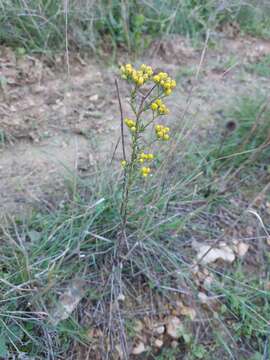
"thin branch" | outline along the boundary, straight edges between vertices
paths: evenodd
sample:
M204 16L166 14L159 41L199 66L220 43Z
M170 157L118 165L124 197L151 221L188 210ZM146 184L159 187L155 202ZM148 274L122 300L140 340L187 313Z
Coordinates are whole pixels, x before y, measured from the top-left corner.
M157 84L156 84L142 97L141 102L138 113L138 118L144 110L143 106L145 101L150 95L153 90L157 87Z
M113 161L118 147L121 139L121 136L119 136L116 144L114 148L114 149L110 163L111 165Z
M121 101L120 96L119 88L118 83L116 78L115 80L115 84L117 92L117 94L119 105L120 112L121 128L121 138L122 144L123 158L126 162L125 142L124 137L124 124L123 113Z

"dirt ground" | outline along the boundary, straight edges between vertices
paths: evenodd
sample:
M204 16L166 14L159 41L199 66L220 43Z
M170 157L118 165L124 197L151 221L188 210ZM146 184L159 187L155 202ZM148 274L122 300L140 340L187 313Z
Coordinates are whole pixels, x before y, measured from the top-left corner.
M104 161L110 159L119 133L119 113L114 84L114 78L117 73L117 67L106 65L95 59L83 59L71 53L68 64L65 56L56 56L53 62L47 59L28 56L18 56L10 48L0 47L0 212L0 217L4 214L23 214L35 204L42 204L49 206L54 203L54 198L64 199L64 182L74 171L86 174L91 172L97 161ZM138 63L144 62L156 68L162 68L172 74L178 81L177 90L170 101L172 112L169 121L179 121L184 117L193 122L194 126L207 127L220 118L220 113L241 94L252 94L256 95L257 91L270 92L270 80L245 71L246 64L258 62L264 56L270 53L270 41L260 40L248 37L229 38L220 34L215 45L207 48L204 59L202 50L195 49L182 38L178 36L153 45ZM126 90L121 85L121 90L124 95ZM126 54L123 58L129 59Z

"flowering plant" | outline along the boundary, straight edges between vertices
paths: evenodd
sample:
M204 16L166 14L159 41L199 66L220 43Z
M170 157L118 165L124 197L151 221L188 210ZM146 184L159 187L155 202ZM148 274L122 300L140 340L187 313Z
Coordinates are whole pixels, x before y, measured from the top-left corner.
M155 156L151 151L151 147L155 141L166 141L170 140L170 128L162 124L155 124L155 120L170 113L163 100L171 94L176 85L176 81L169 76L166 72L161 72L155 73L151 66L144 65L143 63L137 71L131 64L121 65L121 77L130 84L130 93L129 102L131 110L133 114L133 118L124 118L121 103L117 80L116 84L121 114L121 132L123 156L121 163L124 173L123 193L121 207L121 212L123 231L125 232L127 217L127 209L130 189L134 178L139 174L146 179L152 172L151 164L154 160ZM124 129L125 125L130 134L131 144L128 156L126 151L125 144ZM145 137L145 132L151 125L154 130L154 139L149 143Z

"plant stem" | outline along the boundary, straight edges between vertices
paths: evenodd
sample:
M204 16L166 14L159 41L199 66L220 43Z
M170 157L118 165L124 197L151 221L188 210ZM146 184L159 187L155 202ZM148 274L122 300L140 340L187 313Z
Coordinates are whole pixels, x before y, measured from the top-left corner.
M121 207L121 209L122 225L124 229L126 228L127 216L127 209L129 197L129 191L131 187L132 183L134 168L136 162L137 154L138 133L136 132L133 137L132 142L132 146L131 159L130 163L125 171L122 202Z
M144 106L145 102L155 88L156 84L146 93L146 95L142 96L140 104L137 111L134 105L135 96L136 88L133 92L131 98L131 108L136 118L136 125L135 123L136 130L132 136L131 156L130 161L126 166L124 170L124 177L123 186L122 199L120 213L122 221L122 228L120 242L121 246L125 240L128 248L128 244L126 238L126 233L127 217L129 198L130 190L132 185L132 181L134 177L134 171L137 159L138 151L138 143L140 130L140 126L141 114L145 111ZM123 130L123 117L118 85L116 80L116 85L119 103L121 115L121 134L122 140L123 154L125 154L124 147L125 149Z

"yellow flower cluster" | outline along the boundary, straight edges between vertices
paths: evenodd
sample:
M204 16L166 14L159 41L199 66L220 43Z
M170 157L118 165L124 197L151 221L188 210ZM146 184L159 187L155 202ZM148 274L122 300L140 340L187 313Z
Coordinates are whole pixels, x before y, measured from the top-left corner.
M142 152L139 156L139 161L140 163L144 163L144 161L150 161L154 159L154 155L150 153L148 154L146 154Z
M173 89L176 87L176 81L170 78L168 74L164 72L159 72L158 74L153 77L154 82L162 87L165 95L167 95L167 96L171 94Z
M149 167L142 167L140 170L142 176L145 177L146 177L150 174L151 170Z
M132 80L137 86L141 86L148 80L152 78L153 72L152 68L151 67L144 64L142 64L139 70L134 69L132 65L131 64L121 65L122 78Z
M171 139L170 138L169 134L167 133L171 130L170 129L169 127L166 127L162 125L156 125L155 128L156 134L158 139L167 140Z
M130 127L131 132L136 132L136 125L135 121L132 120L128 118L126 118L125 117L124 122L127 126L129 129Z
M157 111L159 115L164 115L169 113L169 109L166 106L162 101L161 99L157 99L156 101L151 104L151 108L153 111Z
M123 119L125 124L131 133L132 152L129 161L121 160L120 163L126 174L133 176L135 168L143 177L148 177L152 170L150 167L151 161L156 157L151 153L146 153L143 151L147 151L148 147L141 148L141 135L145 130L147 126L151 124L160 116L168 114L169 110L163 101L165 97L171 94L176 85L176 81L169 76L166 72L159 72L154 74L152 67L144 64L137 68L130 64L125 64L121 66L121 69L122 78L126 80L133 85L130 92L131 98L131 109L134 115L131 116L136 120L128 118ZM170 139L170 128L163 125L155 125L155 131L156 139L165 141ZM152 116L145 125L142 118L148 110L153 110ZM146 83L149 84L149 91L144 95L139 88ZM140 105L138 98L142 98Z

